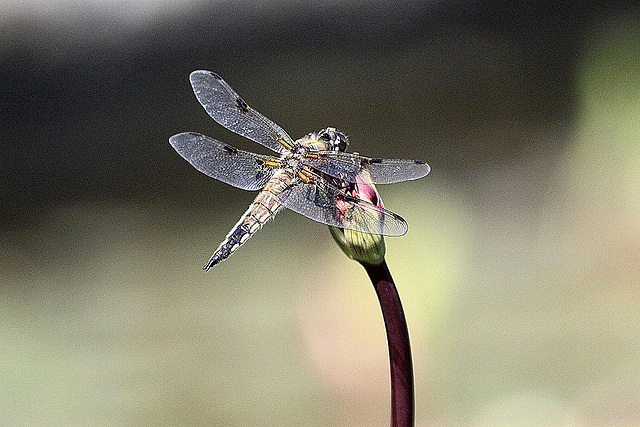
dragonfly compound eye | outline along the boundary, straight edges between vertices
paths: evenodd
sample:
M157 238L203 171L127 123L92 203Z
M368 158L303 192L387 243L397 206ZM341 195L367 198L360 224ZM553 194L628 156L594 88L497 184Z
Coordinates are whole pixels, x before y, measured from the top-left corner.
M336 141L338 150L341 151L345 151L347 147L348 143L347 138L345 135L340 132L336 131L336 135L337 139Z
M330 142L331 140L331 136L328 132L324 131L321 131L318 136L320 139L326 142Z

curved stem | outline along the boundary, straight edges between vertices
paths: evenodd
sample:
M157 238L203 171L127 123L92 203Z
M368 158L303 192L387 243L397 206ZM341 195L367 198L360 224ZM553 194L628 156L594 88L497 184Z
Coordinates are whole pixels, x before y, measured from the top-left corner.
M361 263L369 276L377 294L383 315L387 337L389 353L391 384L391 427L412 427L414 423L414 394L412 360L407 325L399 296L396 288L385 261L376 265Z

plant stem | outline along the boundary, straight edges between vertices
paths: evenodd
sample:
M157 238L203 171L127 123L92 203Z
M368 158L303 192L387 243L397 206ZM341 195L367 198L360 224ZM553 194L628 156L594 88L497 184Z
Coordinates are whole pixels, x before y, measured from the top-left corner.
M361 262L372 282L378 297L382 312L388 341L391 384L391 427L414 427L414 394L412 360L407 325L399 296L385 260L380 264L374 265Z

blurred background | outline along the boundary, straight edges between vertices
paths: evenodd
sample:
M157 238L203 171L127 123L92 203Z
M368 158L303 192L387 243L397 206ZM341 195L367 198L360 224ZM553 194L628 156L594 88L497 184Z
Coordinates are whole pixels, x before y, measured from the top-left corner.
M350 149L370 156L426 159L434 170L426 179L378 188L387 208L402 215L410 224L407 236L387 239L387 259L406 309L414 356L417 426L640 426L640 8L635 2L475 1L295 1L5 0L0 1L0 119L4 130L0 170L0 425L45 425L388 426L389 394L386 339L376 296L362 268L339 252L326 227L286 210L230 258L206 274L200 269L255 196L201 175L168 146L168 137L183 130L200 132L249 150L267 153L264 148L227 131L210 119L194 97L187 77L193 69L217 71L247 102L297 137L333 125L350 135Z

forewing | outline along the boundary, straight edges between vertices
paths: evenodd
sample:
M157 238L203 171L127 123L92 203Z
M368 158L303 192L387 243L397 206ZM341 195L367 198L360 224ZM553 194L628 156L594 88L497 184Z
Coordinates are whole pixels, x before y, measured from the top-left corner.
M278 159L243 151L201 134L190 132L186 132L172 136L169 141L175 150L198 170L209 176L233 186L247 190L261 190L267 182L273 175L279 164Z
M372 182L376 184L387 184L417 179L426 176L430 171L430 166L421 160L399 159L390 159L370 158L351 153L327 151L312 153L304 159L304 163L322 172L345 181L354 182L357 176L365 169L369 172Z
M390 236L400 236L405 234L408 228L406 222L401 217L394 213L379 207L367 201L346 195L343 191L330 184L320 176L313 174L312 179L308 181L297 178L290 186L277 196L278 200L286 207L315 221L331 226L369 233Z
M215 121L229 130L263 145L279 153L294 146L290 136L279 126L252 108L218 75L209 71L199 70L191 73L190 79L195 95L206 111Z

